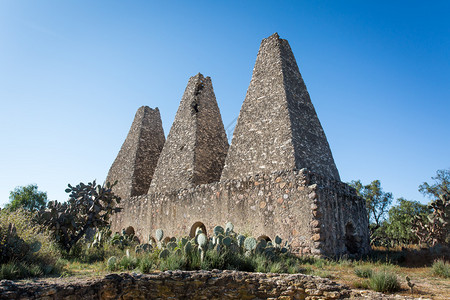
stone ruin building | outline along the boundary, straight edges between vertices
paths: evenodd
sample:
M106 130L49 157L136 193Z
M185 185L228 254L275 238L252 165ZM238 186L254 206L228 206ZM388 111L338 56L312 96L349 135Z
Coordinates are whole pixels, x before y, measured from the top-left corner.
M357 255L369 252L368 222L364 200L356 195L356 191L341 181L326 137L311 101L288 41L281 39L276 33L261 42L249 87L236 124L231 145L228 142L210 78L199 74L190 78L169 134L165 141L159 110L144 106L138 109L129 133L107 176L107 181L120 181L113 191L122 198L123 211L112 218L112 231L132 226L141 241L148 241L158 227L164 229L166 236L193 236L198 226L211 235L213 227L231 221L237 232L245 232L259 238L271 239L278 235L290 243L292 251L301 254L329 256L339 256L345 254Z

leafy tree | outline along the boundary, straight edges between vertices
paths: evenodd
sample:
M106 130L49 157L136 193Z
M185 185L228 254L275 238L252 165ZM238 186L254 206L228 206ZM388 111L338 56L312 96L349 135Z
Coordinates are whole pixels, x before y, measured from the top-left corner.
M418 243L418 236L412 232L412 224L415 216L421 216L425 217L431 212L426 205L424 205L417 201L410 201L403 198L397 199L398 204L390 208L388 214L389 217L387 222L382 226L386 234L386 237L394 243L399 244L405 244Z
M393 198L392 193L382 191L380 180L375 180L367 185L363 185L360 180L356 181L352 181L349 185L355 188L358 195L365 199L367 213L369 221L370 239L371 244L376 244L378 240L384 239L385 233L381 227L386 215L389 206L392 202Z
M29 184L31 185L17 187L11 192L9 197L10 201L4 208L11 211L15 211L20 208L30 211L36 211L46 206L47 200L47 196L46 192L38 191L38 186L35 184Z
M433 199L438 199L442 195L450 195L450 169L438 170L436 173L436 177L430 177L436 182L431 185L426 182L419 186L419 192Z
M122 210L115 205L120 203L120 198L113 193L111 189L117 182L112 185L108 182L105 186L97 185L95 181L86 184L82 183L74 187L69 184L65 192L70 193L68 201L63 203L56 201L49 201L47 209L42 209L38 212L37 221L47 227L53 234L57 242L68 252L85 234L89 229L94 228L100 229L107 226L111 215Z
M357 181L353 181L349 184L356 189L358 195L365 199L366 203L366 207L369 220L369 223L374 224L376 228L380 227L382 222L385 218L389 206L392 202L393 198L391 193L382 191L380 180L376 180L372 181L369 185L363 185L360 180Z
M450 169L445 170L438 170L436 177L431 178L436 182L431 185L426 182L419 186L419 191L428 196L435 199L428 205L431 213L426 216L416 216L413 222L413 232L418 236L419 240L432 246L439 244L450 243Z

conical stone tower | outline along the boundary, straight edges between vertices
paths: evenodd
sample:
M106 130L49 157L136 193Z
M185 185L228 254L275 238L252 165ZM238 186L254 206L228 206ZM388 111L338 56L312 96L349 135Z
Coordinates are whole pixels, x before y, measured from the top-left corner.
M164 145L165 138L161 120L160 113L158 108L152 109L147 106L142 106L137 111L133 122L129 132L117 156L108 173L106 181L114 183L117 179L118 183L113 189L114 193L122 198L126 198L146 194L150 185L157 163L160 154Z
M334 162L331 151L324 132L318 118L290 47L288 41L281 39L276 33L262 41L255 64L251 81L243 104L237 122L221 179L235 179L262 173L271 173L276 171L306 168L314 172L335 180L340 180L339 174Z
M149 193L175 190L192 187L197 185L219 181L228 148L228 143L222 120L213 89L210 77L205 77L200 73L190 78L182 98L172 126L161 154L150 188Z

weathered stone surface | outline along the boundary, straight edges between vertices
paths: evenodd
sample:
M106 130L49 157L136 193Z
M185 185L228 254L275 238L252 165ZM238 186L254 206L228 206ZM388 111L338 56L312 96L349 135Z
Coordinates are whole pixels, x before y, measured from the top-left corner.
M228 148L228 143L222 120L213 89L210 77L205 77L200 73L190 78L180 104L174 121L160 157L149 192L169 191L192 187L201 184L219 181Z
M368 223L364 200L356 195L355 190L341 182L326 138L309 96L288 42L275 34L262 41L248 92L240 113L230 149L227 154L228 144L210 78L199 74L190 78L176 115L175 120L161 154L147 195L125 199L120 203L124 210L112 218L112 231L118 231L132 225L141 241L147 241L157 228L163 228L167 236L181 236L195 233L196 226L202 226L209 234L215 225L223 225L229 221L234 223L237 231L250 233L256 237L264 235L273 238L278 234L299 254L337 256L348 254L360 255L369 252Z
M356 299L413 299L415 298L396 295L389 295L368 291L352 291L347 286L338 284L328 279L301 274L250 273L246 272L212 270L214 271L168 271L142 275L133 273L110 274L102 278L57 280L50 281L38 280L31 282L15 282L7 280L0 281L0 299L20 299L24 300L39 299L63 299L67 300L84 299L125 299L129 300L140 299L311 299L343 299L347 298Z
M113 182L118 180L118 184L112 189L116 194L123 198L131 197L146 194L148 190L160 154L164 144L165 140L160 114L158 108L152 109L147 106L142 106L137 111L133 122L129 132L116 158L109 171L106 181Z
M222 179L235 179L261 173L270 173L283 170L306 168L316 173L336 180L340 179L333 157L324 132L315 111L291 49L287 41L282 39L276 33L262 41L256 61L251 81L235 127L232 141L222 174Z
M140 241L147 241L149 235L154 235L156 229L162 228L167 236L182 236L189 235L194 227L200 224L205 226L206 234L210 234L214 226L223 225L230 220L234 224L236 232L250 232L255 238L264 235L273 239L277 234L285 241L289 242L294 252L307 255L314 248L318 255L337 256L349 253L358 254L367 253L369 249L367 227L368 227L364 200L356 196L356 192L343 183L329 179L313 173L294 171L284 171L271 174L262 174L237 180L228 180L170 192L152 193L143 196L131 198L120 203L124 210L113 218L111 226L112 231L120 231L128 226L133 226ZM317 200L326 210L325 215L314 214L310 206ZM308 196L311 190L303 182L315 183L317 199L312 199ZM323 229L318 236L314 229L319 225ZM282 189L277 181L287 183ZM346 224L352 224L350 229L346 229ZM283 199L282 205L276 200ZM347 250L347 246L352 247L352 251ZM315 245L316 240L323 241Z

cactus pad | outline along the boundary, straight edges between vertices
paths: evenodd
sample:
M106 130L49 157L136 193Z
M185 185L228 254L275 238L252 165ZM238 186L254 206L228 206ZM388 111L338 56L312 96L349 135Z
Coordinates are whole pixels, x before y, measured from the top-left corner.
M201 233L200 233L197 238L197 243L198 241L199 246L204 247L207 245L208 240L205 234Z
M164 233L162 229L157 229L155 234L157 241L161 242L162 238L163 240L164 234Z
M213 230L214 235L217 236L220 234L223 234L224 232L224 228L220 226L215 226Z
M256 247L257 242L255 238L253 237L247 237L244 241L244 248L249 251L254 250Z

